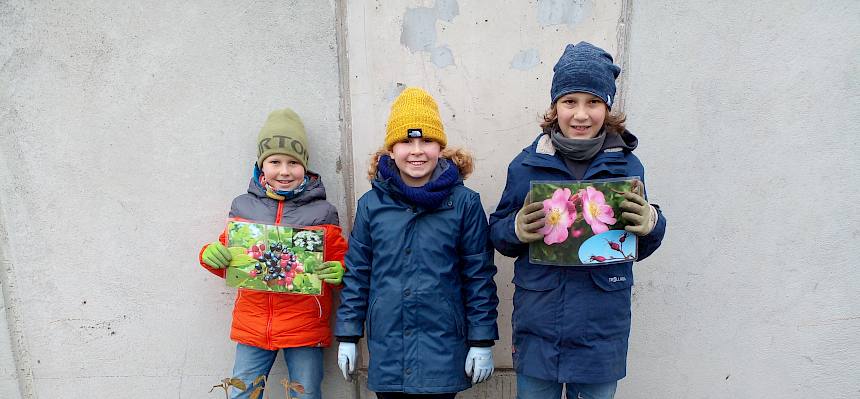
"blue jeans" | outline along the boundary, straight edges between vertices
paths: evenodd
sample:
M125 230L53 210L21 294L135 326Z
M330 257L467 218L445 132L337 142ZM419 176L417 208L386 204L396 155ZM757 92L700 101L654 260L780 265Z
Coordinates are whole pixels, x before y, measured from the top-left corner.
M527 376L517 373L517 399L560 399L562 394L562 387L566 385L566 395L567 399L613 399L617 385L617 381L615 382L596 384L583 384L569 383L565 384L552 381L543 380Z
M305 393L301 394L291 390L291 397L302 399L321 399L321 383L323 376L323 349L315 347L282 348L287 366L290 380L299 383L304 387ZM268 375L273 365L277 355L277 350L272 351L239 343L237 345L233 376L241 379L248 388L244 393L234 388L231 398L236 399L247 399L255 386L252 386L253 381L261 375ZM269 386L279 383L276 381L268 381Z

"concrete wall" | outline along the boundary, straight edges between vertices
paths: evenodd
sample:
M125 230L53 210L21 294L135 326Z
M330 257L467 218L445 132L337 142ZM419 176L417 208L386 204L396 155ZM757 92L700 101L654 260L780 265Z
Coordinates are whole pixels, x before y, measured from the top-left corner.
M658 256L638 265L628 378L621 383L619 398L797 398L802 397L855 398L860 396L860 300L856 290L860 282L856 259L860 256L860 217L853 207L860 197L858 186L860 107L858 101L860 53L860 3L853 1L810 2L806 1L733 3L705 1L650 1L633 3L626 82L629 125L643 141L639 153L648 168L648 184L652 199L663 205L669 220L669 230Z
M335 1L308 0L240 2L0 2L0 191L4 297L9 323L0 337L1 353L9 353L5 331L21 332L12 340L26 369L9 378L9 355L0 356L0 396L5 397L17 377L24 398L143 397L200 398L217 396L206 391L232 370L234 345L228 337L234 291L195 264L200 245L218 238L232 198L246 190L255 156L256 135L270 110L290 105L304 118L310 138L310 168L323 174L331 201L346 215L343 178L338 166L341 149L340 106ZM332 354L328 352L329 376L336 376ZM282 379L284 370L279 359L274 380ZM338 379L329 391L338 396Z
M464 146L477 154L477 171L466 183L480 192L488 213L499 200L507 162L536 135L538 117L547 107L551 69L566 43L588 40L609 50L623 66L619 107L628 112L630 128L639 136L651 199L662 205L671 224L663 248L638 266L628 377L620 383L618 398L687 397L691 398L854 397L860 392L858 274L854 271L858 218L850 206L860 196L856 185L858 108L858 7L856 2L767 2L742 7L710 2L626 1L305 1L201 2L129 4L0 2L0 291L0 394L2 398L120 397L216 398L208 389L231 372L234 346L227 337L234 292L194 264L200 244L216 238L230 200L247 186L256 133L270 109L291 105L304 119L311 137L311 168L321 173L348 229L354 198L368 189L365 177L367 155L381 144L390 101L407 85L421 85L437 97L451 146ZM498 255L502 339L496 347L498 374L489 382L462 394L462 398L513 398L510 364L511 261ZM327 398L369 397L361 373L356 384L342 382L329 349L324 386ZM272 378L279 381L285 371L279 358Z

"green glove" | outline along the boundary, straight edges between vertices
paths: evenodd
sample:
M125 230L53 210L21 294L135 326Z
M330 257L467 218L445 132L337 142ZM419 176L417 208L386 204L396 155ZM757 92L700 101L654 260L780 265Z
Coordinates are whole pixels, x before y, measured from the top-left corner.
M325 261L319 269L315 272L318 277L324 281L330 284L337 285L341 285L344 273L344 268L340 262L336 261Z
M545 225L544 219L545 215L542 202L530 202L530 194L526 196L523 207L519 210L516 216L515 227L515 232L518 239L523 243L528 243L540 240L545 237L537 231Z
M652 231L656 224L656 213L648 202L640 195L630 192L623 193L625 200L620 204L620 208L624 211L621 216L628 224L624 229L639 236L643 236L648 234Z
M227 267L232 259L232 256L230 252L224 245L219 242L213 242L208 245L202 254L202 259L205 264L216 269L221 269Z

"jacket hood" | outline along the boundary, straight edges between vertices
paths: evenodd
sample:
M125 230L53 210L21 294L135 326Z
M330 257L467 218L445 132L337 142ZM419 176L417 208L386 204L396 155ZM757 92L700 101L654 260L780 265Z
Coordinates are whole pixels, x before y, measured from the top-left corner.
M632 151L638 147L638 138L628 130L625 129L624 131L618 134L609 134L604 142L603 150L611 148L620 148L625 151Z

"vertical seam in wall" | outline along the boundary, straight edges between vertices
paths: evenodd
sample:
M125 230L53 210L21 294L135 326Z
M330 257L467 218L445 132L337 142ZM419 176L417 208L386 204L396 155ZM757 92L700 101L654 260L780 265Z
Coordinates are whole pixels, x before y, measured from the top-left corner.
M340 157L340 166L343 183L346 211L346 222L340 221L347 236L351 231L355 213L355 205L354 162L352 141L351 108L349 81L349 67L347 45L347 0L335 0L336 5L335 20L339 81L340 103L341 152Z
M23 399L35 399L35 394L32 369L30 365L29 353L24 342L23 324L21 312L20 298L15 283L15 272L12 262L6 258L8 241L7 231L2 209L2 202L0 202L0 286L6 311L7 326L9 334L19 392Z
M618 80L618 93L616 97L617 112L624 112L625 104L627 96L628 82L627 76L628 76L629 59L628 44L630 40L631 23L632 15L632 0L622 0L622 6L618 22L617 33L617 58L622 70L622 72Z

